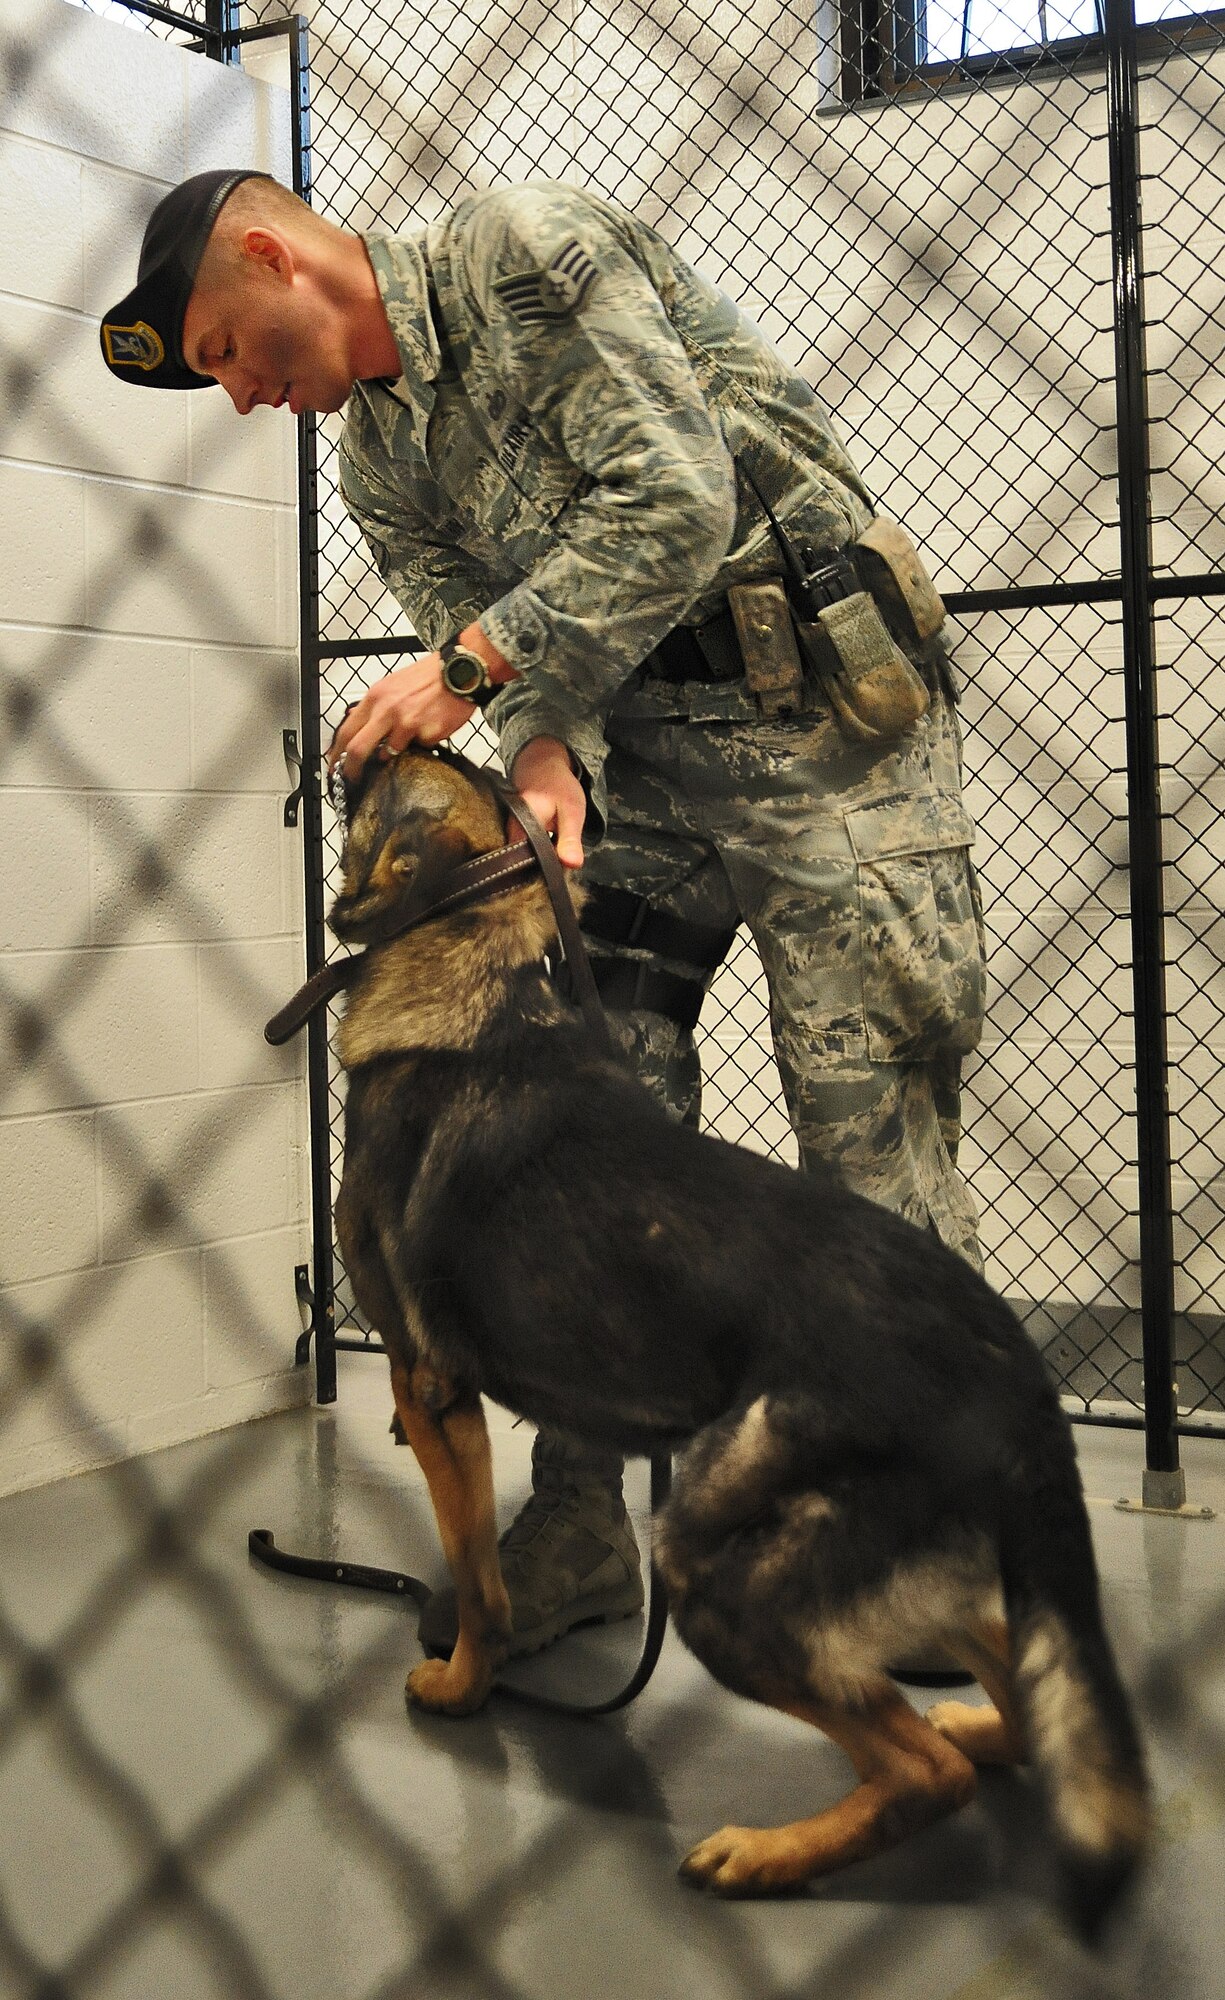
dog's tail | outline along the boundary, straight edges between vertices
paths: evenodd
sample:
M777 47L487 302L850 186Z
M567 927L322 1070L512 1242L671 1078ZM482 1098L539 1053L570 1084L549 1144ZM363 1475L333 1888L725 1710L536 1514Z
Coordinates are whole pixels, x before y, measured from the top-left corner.
M1048 1448L1040 1455L1041 1475L1024 1477L1010 1494L1001 1535L1001 1567L1012 1642L1014 1683L1031 1755L1048 1799L1061 1866L1067 1916L1085 1941L1093 1944L1141 1861L1150 1834L1150 1805L1142 1747L1101 1616L1097 1572L1071 1437L1065 1422L1052 1412Z

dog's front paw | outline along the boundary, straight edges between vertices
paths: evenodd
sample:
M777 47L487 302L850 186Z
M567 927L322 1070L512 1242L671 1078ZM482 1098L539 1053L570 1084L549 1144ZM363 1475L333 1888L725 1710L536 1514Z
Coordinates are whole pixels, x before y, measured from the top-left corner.
M406 1683L406 1698L410 1706L418 1706L428 1711L457 1717L472 1714L483 1705L488 1695L492 1679L491 1672L475 1675L457 1670L455 1661L429 1658L423 1661L409 1673Z
M722 1897L732 1897L776 1894L797 1887L810 1873L806 1857L797 1852L793 1844L782 1838L783 1831L726 1826L697 1845L679 1866L682 1879Z

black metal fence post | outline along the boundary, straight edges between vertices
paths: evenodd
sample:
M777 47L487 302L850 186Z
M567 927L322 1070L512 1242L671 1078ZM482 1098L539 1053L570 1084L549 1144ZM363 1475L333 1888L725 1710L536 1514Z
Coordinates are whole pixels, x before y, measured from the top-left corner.
M240 20L241 0L205 0L204 15L207 52L215 59L227 64L236 65L240 60Z
M1169 1124L1162 845L1157 720L1149 445L1141 237L1137 46L1134 0L1105 0L1121 561L1123 663L1128 782L1128 815L1136 1074L1141 1310L1146 1447L1145 1502L1176 1507L1185 1499L1185 1476L1179 1467L1174 1380L1174 1264Z
M303 789L304 882L307 973L312 975L325 960L324 895L325 871L320 778L322 752L319 653L317 418L306 411L298 418L298 509ZM307 1027L313 1254L312 1305L317 1400L324 1404L336 1399L335 1321L326 1010L316 1011ZM294 191L307 203L311 196L309 27L305 16L295 15L290 26L291 97L294 126Z
M303 816L306 958L308 977L325 961L324 896L325 868L322 825L318 607L317 478L317 424L309 411L298 418L299 564L301 603L301 694L303 741ZM328 1112L328 1022L326 1010L316 1010L307 1026L313 1264L312 1329L315 1341L316 1393L320 1404L336 1400L334 1275L332 1247L331 1146Z

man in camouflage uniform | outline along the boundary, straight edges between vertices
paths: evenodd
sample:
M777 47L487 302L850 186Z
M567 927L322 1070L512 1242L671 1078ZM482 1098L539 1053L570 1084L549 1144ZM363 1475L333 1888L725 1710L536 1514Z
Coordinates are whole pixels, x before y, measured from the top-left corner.
M742 921L753 932L767 974L775 1051L802 1159L835 1161L851 1183L979 1263L974 1210L956 1167L960 1060L981 1032L984 969L950 671L938 637L904 645L928 682L928 713L883 741L848 730L814 678L781 713L750 688L728 608L728 588L780 571L772 511L794 544L821 559L859 540L874 510L819 401L745 317L643 224L583 191L547 184L493 190L464 200L444 220L398 237L335 231L263 178L199 176L191 226L163 224L183 268L167 303L147 232L141 283L103 325L104 350L115 372L179 388L219 379L241 412L261 402L346 411L340 487L387 584L432 652L385 677L345 720L332 750L353 775L376 749L443 740L475 712L452 691L454 645L498 734L506 767L559 845L594 891L584 926L614 1026L643 1076L677 1116L696 1117L700 1080L692 1033L700 1000ZM536 1440L533 1494L502 1550L519 1650L531 1650L580 1622L636 1609L642 1591L616 1465L560 1438ZM169 361L138 358L150 319Z

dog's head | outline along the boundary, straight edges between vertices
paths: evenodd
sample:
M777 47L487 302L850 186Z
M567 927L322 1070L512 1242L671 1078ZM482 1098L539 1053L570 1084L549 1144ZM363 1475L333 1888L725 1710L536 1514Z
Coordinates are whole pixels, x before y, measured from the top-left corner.
M432 904L443 880L458 864L503 845L507 814L489 777L468 760L451 752L433 753L414 748L384 760L370 759L358 784L343 784L340 804L347 827L341 861L343 885L328 918L335 935L344 943L371 944L391 935Z

